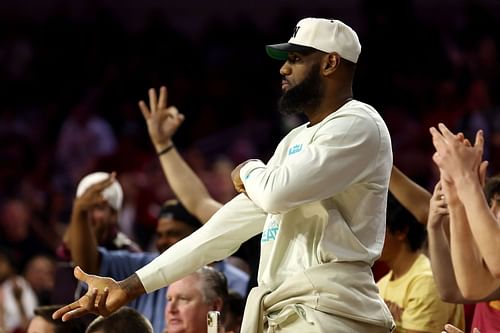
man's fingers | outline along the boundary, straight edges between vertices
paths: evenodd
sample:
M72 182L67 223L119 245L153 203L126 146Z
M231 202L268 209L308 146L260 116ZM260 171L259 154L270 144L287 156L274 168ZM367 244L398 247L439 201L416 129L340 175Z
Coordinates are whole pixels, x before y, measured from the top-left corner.
M80 307L79 303L80 302L76 301L72 303L62 307L57 310L52 314L52 318L54 319L58 319L62 317L63 317L63 315L75 309Z
M477 131L475 139L474 148L478 149L479 150L478 154L480 154L482 158L482 156L484 149L484 135L482 130L478 130L480 131Z
M442 186L440 181L439 181L435 184L433 194L434 197L438 197L438 196L442 190Z
M62 321L64 322L74 318L77 318L89 313L89 312L87 309L83 308L78 308L65 313L62 317Z
M441 159L441 157L438 152L436 152L432 155L432 159L437 166L440 167Z
M167 90L165 86L162 86L160 89L159 98L157 108L157 110L160 110L166 108L167 102Z
M156 92L154 88L150 88L148 91L150 106L151 113L154 114L157 110L157 97Z
M441 133L445 139L449 139L450 142L452 139L456 139L456 137L443 123L439 123L438 126L439 129Z
M475 143L474 146L481 145L481 146L484 145L484 137L483 130L478 130L476 133L475 139Z
M90 187L94 192L100 193L105 189L111 185L115 181L116 177L116 172L112 172L109 177L95 184Z
M98 289L96 288L94 288L82 297L88 297L88 301L85 307L88 311L92 312L95 307L98 293Z
M482 161L479 167L479 179L482 186L484 187L486 178L487 168L489 164L489 162L487 161Z
M76 266L74 269L74 277L83 282L88 283L89 277L89 275L82 270L79 266Z
M109 289L107 286L104 290L102 295L100 295L100 297L99 301L97 305L99 313L103 314L107 314L108 312L106 308L106 304L107 298L109 294Z
M150 112L146 104L142 99L141 101L139 101L138 105L143 115L144 119L148 120L150 116Z
M183 122L185 118L183 114L179 112L177 108L174 106L170 106L167 110L168 116L172 118L174 120L179 124Z
M433 144L437 151L439 151L443 148L446 143L446 142L443 136L435 127L431 127L429 130L432 136L432 140Z
M444 214L448 214L449 213L447 204L446 203L444 199L437 204L436 208L435 208L438 213L442 215Z
M178 107L172 106L170 106L167 110L169 116L171 116L175 118L179 116L180 114L177 108Z

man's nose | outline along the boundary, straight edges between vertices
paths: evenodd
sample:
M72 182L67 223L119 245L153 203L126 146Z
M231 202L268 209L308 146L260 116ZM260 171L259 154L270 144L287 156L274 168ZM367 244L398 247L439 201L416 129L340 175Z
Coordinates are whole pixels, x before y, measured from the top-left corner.
M167 312L172 313L176 312L177 310L177 302L174 300L170 300L169 302L168 300L167 307Z
M289 65L288 66L288 62L285 62L280 69L280 74L283 76L287 76L291 74L291 69Z

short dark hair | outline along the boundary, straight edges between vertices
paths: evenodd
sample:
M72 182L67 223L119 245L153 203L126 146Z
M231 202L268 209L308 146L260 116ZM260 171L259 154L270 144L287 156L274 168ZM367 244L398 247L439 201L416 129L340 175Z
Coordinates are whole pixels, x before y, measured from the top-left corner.
M34 312L35 316L41 317L46 321L54 325L54 333L84 333L86 325L83 319L78 318L64 322L60 320L54 320L51 315L57 310L64 305L49 305L47 306L40 306L35 308Z
M484 188L484 192L489 205L491 204L491 200L493 199L495 195L500 194L500 175L496 175L487 179Z
M195 229L195 230L201 227L202 223L194 216L187 211L187 209L177 200L173 199L165 202L163 204L158 215L158 220L162 218L172 218L176 220L187 224Z
M153 328L149 320L137 311L129 307L123 307L107 317L98 317L93 321L90 324L85 332L90 333L95 332L100 330L106 333L121 333L125 332L130 333L153 333Z
M402 232L406 233L406 238L411 250L414 252L422 248L427 236L425 226L417 221L417 220L389 191L387 206L387 213L386 218L387 230L393 234L397 232Z

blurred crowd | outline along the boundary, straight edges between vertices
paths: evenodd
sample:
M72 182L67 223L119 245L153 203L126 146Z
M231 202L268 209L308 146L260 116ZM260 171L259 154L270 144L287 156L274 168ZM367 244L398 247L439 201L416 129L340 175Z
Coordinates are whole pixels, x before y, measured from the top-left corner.
M248 17L233 25L214 19L201 36L193 39L169 24L167 14L152 12L145 26L134 32L121 25L110 10L96 8L86 20L71 21L61 5L43 22L19 21L0 16L0 227L0 304L22 304L14 314L0 312L0 325L7 333L24 332L36 306L53 304L56 271L65 265L58 252L69 224L77 187L83 177L95 171L116 172L124 194L119 217L120 231L140 249L154 251L158 217L164 202L177 196L166 181L137 104L139 100L146 100L148 87L169 86L169 104L175 104L187 118L174 138L177 148L217 202L225 203L235 195L230 175L235 165L250 158L267 159L281 136L304 119L280 116L274 108L280 92L279 65L267 59L263 44L279 41L291 33L287 31L302 14L286 11L276 19L272 31L262 31ZM472 1L465 6L456 24L443 29L438 23L416 17L409 1L391 5L364 1L361 7L363 22L358 30L363 47L355 81L355 97L374 105L386 120L392 136L395 163L414 181L430 192L440 177L431 159L434 152L428 129L440 122L472 139L478 129L483 129L485 138L484 158L490 161L489 175L500 172L500 66L499 60L500 32L497 18L488 9ZM251 255L243 248L236 256L245 261L250 275L254 272L257 254Z

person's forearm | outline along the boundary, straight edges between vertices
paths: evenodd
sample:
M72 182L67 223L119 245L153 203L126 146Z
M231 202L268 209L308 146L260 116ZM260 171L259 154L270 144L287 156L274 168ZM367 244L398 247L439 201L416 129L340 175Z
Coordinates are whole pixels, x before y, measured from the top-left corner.
M445 223L438 223L440 224L428 225L427 228L430 260L433 274L440 297L444 302L461 303L465 302L465 299L462 295L458 287L453 266L451 259L451 255L449 245L449 241L443 228Z
M225 205L202 227L186 238L175 244L150 263L136 272L147 292L161 288L193 272L200 267L214 261L223 259L236 251L243 242L256 235L262 231L267 214L244 195L240 194Z
M498 255L500 252L500 227L499 223L491 212L481 186L477 177L468 176L457 181L457 191L462 201L467 203L465 206L467 216L474 239L485 262L491 272L495 277L500 279L500 259Z
M207 222L210 218L222 205L213 199L210 195L207 189L200 179L189 166L174 147L168 152L160 156L160 162L167 181L175 194L188 211L199 219L203 223Z
M75 205L74 205L71 217L71 220L64 238L71 253L72 260L74 264L81 267L85 271L91 274L95 274L98 273L99 267L99 256L97 246L97 240L86 218L87 217L87 213L81 210Z
M490 273L484 265L483 261L472 235L463 205L450 205L450 245L452 261L455 272L457 283L464 298L471 300L477 300L485 297L493 291L493 286L494 280Z
M393 165L389 186L389 189L396 199L422 224L426 224L429 213L429 202L431 198L431 194L425 189L413 181L403 173L395 166Z

